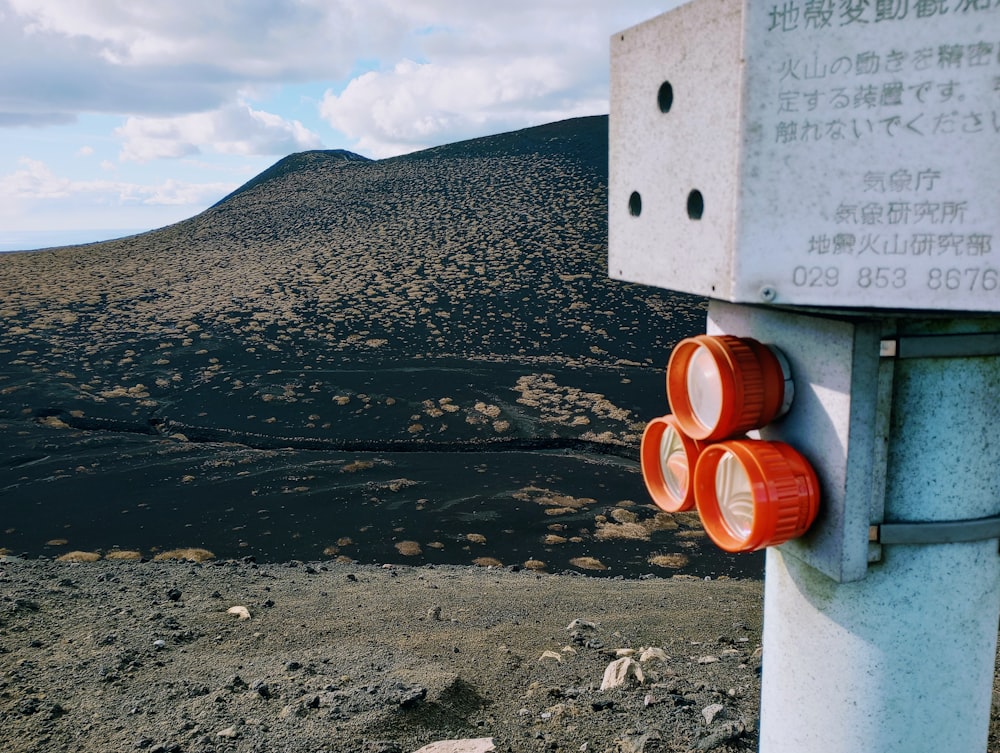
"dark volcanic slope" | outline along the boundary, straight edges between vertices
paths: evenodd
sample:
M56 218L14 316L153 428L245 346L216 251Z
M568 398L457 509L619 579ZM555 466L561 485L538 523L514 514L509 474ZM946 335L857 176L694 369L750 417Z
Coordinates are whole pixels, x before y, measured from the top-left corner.
M606 117L573 120L374 162L341 152L304 153L287 158L192 220L143 235L101 244L0 257L0 436L0 492L3 496L0 547L33 553L44 540L67 538L76 548L157 547L200 541L228 553L220 531L256 531L226 535L232 547L270 556L303 556L286 544L296 536L312 547L351 537L356 547L362 528L392 553L413 536L411 512L429 510L439 517L420 526L423 559L449 549L444 541L441 512L457 506L469 523L491 519L508 536L503 559L554 552L545 536L562 538L579 556L639 524L655 545L663 522L647 507L635 464L607 456L633 457L644 420L665 409L661 368L673 341L704 326L701 302L609 281L606 277ZM328 517L380 505L399 511L397 519L354 520L337 536ZM509 517L521 509L564 513L535 536ZM138 510L148 517L137 540L134 515L118 525L119 514ZM642 560L657 548L645 543L627 556ZM75 518L53 501L69 499L79 511ZM34 531L41 510L54 528ZM193 515L214 505L226 514ZM620 528L599 538L602 522ZM55 535L57 521L77 534ZM471 554L501 554L484 546Z
M214 206L218 206L228 201L239 194L290 174L303 171L309 168L324 165L331 167L329 163L344 162L369 162L369 158L344 150L314 150L306 152L295 153L282 159L249 181L221 200Z

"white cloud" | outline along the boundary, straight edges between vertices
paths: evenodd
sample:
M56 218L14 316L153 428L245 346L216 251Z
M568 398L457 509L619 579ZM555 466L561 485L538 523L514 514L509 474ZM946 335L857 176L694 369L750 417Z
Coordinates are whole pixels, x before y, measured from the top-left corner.
M355 79L338 95L328 91L321 104L321 112L331 125L357 141L357 147L377 157L383 157L469 136L574 116L600 113L606 102L598 96L569 101L566 93L573 83L569 74L551 59L526 57L499 64L487 59L456 64L417 63L407 60L397 64L392 71L367 73Z
M87 157L93 155L95 152L94 148L88 145L84 145L77 150L76 155L82 157Z
M60 178L54 175L44 162L28 158L22 158L19 162L22 168L7 176L0 177L0 196L22 199L43 199L62 198L69 195L72 183L68 178Z
M205 148L224 154L242 155L283 154L322 147L320 138L298 121L289 121L271 113L254 110L246 105L229 105L213 111L169 118L131 117L114 134L124 141L120 156L124 160L144 162L159 158L176 158L198 154Z
M329 40L328 18L343 15L345 2L298 2L294 0L272 0L266 3L241 1L226 3L183 0L137 3L132 0L6 0L27 34L37 37L52 35L94 42L93 52L96 57L114 65L141 67L147 66L207 63L232 70L254 69L255 76L265 76L303 64L304 56L295 50L310 49L322 38ZM347 61L354 51L349 48Z
M238 186L220 183L204 184L197 184L169 179L161 183L150 186L129 185L119 194L123 201L130 201L150 205L191 206L201 206L219 199L236 188Z
M95 180L77 181L57 175L44 162L23 157L19 162L20 168L11 174L0 176L0 199L17 200L21 205L30 200L41 202L71 198L83 203L103 206L154 205L184 205L199 208L224 196L236 188L236 184L219 182L207 183L190 183L173 180L167 180L150 185L108 180Z
M6 16L0 28L0 126L47 125L70 122L81 112L163 117L207 111L235 102L239 90L257 86L339 80L349 74L358 58L407 47L407 28L398 14L378 1L340 0L239 0L224 3L201 0L172 0L168 2L135 2L131 0L0 0L0 13Z
M355 148L374 157L389 156L437 144L579 116L607 112L608 40L612 33L663 11L662 3L608 3L595 0L552 0L543 3L513 0L500 4L469 3L452 0L413 0L405 5L409 25L419 43L421 58L399 60L394 66L360 75L338 92L328 88L319 108L329 124L355 140Z
M677 0L545 0L507 0L503 3L483 3L461 0L268 0L137 2L132 0L0 0L4 23L0 25L0 126L65 124L83 112L161 118L216 110L239 101L238 92L311 82L339 90L360 61L387 72L406 59L451 70L451 79L461 70L524 69L527 81L508 81L518 87L536 76L526 68L533 61L571 76L562 91L568 99L595 94L580 89L588 80L606 87L607 41L611 33L665 10Z

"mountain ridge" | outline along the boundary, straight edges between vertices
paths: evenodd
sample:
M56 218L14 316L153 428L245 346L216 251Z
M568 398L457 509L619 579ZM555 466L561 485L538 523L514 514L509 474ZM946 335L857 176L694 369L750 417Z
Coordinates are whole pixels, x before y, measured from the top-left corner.
M368 158L350 151L342 149L332 149L328 150L310 150L293 153L284 157L215 203L212 207L219 206L239 194L285 175L303 170L314 164L322 162L337 162L352 163L373 161Z
M377 160L343 149L306 150L287 155L209 207L215 208L237 195L278 178L322 164L326 166L338 163L366 163L396 160L423 160L454 156L471 150L482 156L488 154L511 155L535 152L543 145L561 142L560 146L569 146L582 155L587 154L597 169L607 175L607 115L597 115L572 118L504 133L472 138Z

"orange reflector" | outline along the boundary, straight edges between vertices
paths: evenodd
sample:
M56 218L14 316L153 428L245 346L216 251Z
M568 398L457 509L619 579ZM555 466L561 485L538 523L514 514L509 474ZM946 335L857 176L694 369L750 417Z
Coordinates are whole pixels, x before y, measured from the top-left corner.
M642 436L640 452L641 467L646 486L655 504L666 512L690 511L695 505L693 486L690 479L702 444L691 439L681 432L674 416L664 415L649 422Z
M787 364L780 352L751 339L726 335L718 336L700 335L680 341L672 352L667 370L667 390L669 402L682 432L693 439L715 441L743 434L749 430L763 426L788 409L792 394L792 385Z
M730 552L747 552L782 543L805 533L816 517L819 500L818 480L810 464L793 448L783 443L757 440L732 440L704 447L698 459L693 484L698 510L707 534L721 548Z

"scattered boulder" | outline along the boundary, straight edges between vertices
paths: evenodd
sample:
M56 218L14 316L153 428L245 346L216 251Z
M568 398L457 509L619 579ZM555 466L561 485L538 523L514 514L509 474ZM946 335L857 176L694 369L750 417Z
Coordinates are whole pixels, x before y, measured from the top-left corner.
M640 663L644 664L651 661L658 661L665 664L670 658L662 648L653 647L643 648L640 653L639 660Z
M272 692L269 686L265 681L259 679L253 681L250 685L250 690L255 692L262 698L266 700L272 696Z
M654 728L640 734L626 734L619 742L619 750L622 753L653 753L653 751L658 751L667 749L663 744L663 739L660 731Z
M717 716L724 711L724 706L719 703L714 703L702 709L702 715L705 720L706 724L711 725Z
M411 708L427 697L428 689L423 686L412 684L397 683L392 690L391 695L394 701L403 709Z
M475 739L449 740L434 742L422 747L413 753L489 753L495 750L495 746L492 738L479 738Z
M644 683L645 679L641 665L630 657L623 657L610 663L605 670L600 690L603 691L623 686L632 679L639 684Z
M699 751L714 749L742 735L746 730L745 725L739 721L730 721L722 725L717 729L699 740L694 748Z

